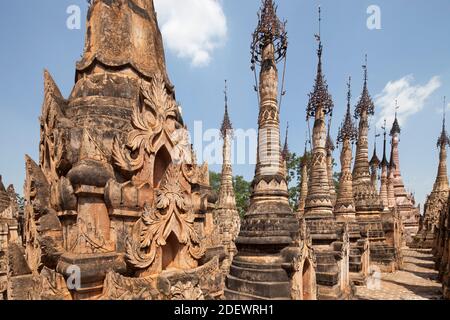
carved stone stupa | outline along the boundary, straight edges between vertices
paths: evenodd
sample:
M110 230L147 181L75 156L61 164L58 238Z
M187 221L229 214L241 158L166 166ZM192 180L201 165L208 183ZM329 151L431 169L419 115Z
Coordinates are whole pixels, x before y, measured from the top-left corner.
M226 261L222 264L224 275L228 274L234 256L237 252L235 241L239 233L240 227L240 217L237 208L235 195L233 187L233 180L231 156L233 132L233 130L228 111L228 99L227 92L225 89L225 111L221 129L221 136L223 140L223 161L220 188L214 214L215 225L217 229L217 236L224 247L226 252Z
M260 64L259 91L258 146L257 163L251 190L250 206L243 220L239 236L236 241L238 252L233 261L230 274L227 279L225 296L229 299L316 299L315 261L304 224L300 225L289 204L286 174L282 163L280 140L278 96L278 76L277 63L285 58L287 47L287 34L285 30L285 24L280 21L276 14L276 8L272 0L264 0L260 11L258 26L253 36L252 51L252 63L254 68Z
M364 65L364 82L362 94L355 110L355 118L359 119L359 126L357 146L354 166L353 171L353 192L355 203L357 220L361 227L363 233L370 240L370 246L371 264L375 264L383 270L389 272L395 270L396 264L395 248L391 245L387 244L381 216L383 210L383 206L380 197L371 177L370 166L368 156L368 144L369 116L374 115L374 111L375 107L368 90L368 75L367 64Z
M356 141L358 133L352 118L351 109L351 80L349 78L347 98L347 111L343 122L339 130L337 141L341 148L341 155L340 159L341 167L341 172L339 184L339 190L334 212L336 218L338 222L346 223L348 226L350 246L350 259L349 263L350 277L351 281L357 284L364 284L368 275L369 263L369 243L367 239L362 237L361 229L360 225L356 222L356 212L352 188L352 174L351 170L352 162L352 144Z
M414 242L414 246L417 246L425 248L432 248L435 237L439 228L440 218L440 214L444 211L447 204L449 193L449 186L447 166L447 149L450 145L450 139L448 136L445 125L445 114L444 114L442 130L439 138L437 142L437 146L439 149L439 160L437 174L432 191L428 197L424 207L424 214L423 221L421 225L421 228L415 238Z
M30 270L30 276L36 279L47 279L48 286L26 288L35 299L43 296L70 299L187 299L215 298L223 293L219 259L223 254L211 254L208 245L212 236L212 213L208 202L209 186L208 167L196 165L172 86L167 75L161 35L157 23L153 0L125 1L92 0L89 7L85 48L82 59L77 65L75 83L69 98L64 99L50 75L45 72L45 94L41 118L40 165L27 158L26 207L26 261ZM75 274L81 274L80 284L66 286L66 280ZM20 299L23 288L15 286L13 294Z
M404 227L404 240L403 238L404 245L408 244L412 242L412 237L418 232L419 224L419 211L417 207L415 207L414 201L412 195L406 191L400 169L399 150L399 146L401 129L398 120L397 113L390 133L392 139L391 142L392 146L393 160L395 165L393 175L394 173L394 189L396 206L400 216L401 216Z
M16 200L16 194L12 185L6 189L2 181L2 177L0 174L0 300L6 300L8 296L8 244L14 244L21 245L21 238L19 230L18 215L18 206Z
M309 102L307 108L307 119L314 118L314 123L312 139L312 155L304 217L310 230L314 249L316 254L318 267L317 278L319 299L344 299L348 297L349 291L349 243L347 226L338 223L333 213L333 202L330 190L329 172L327 158L327 133L325 117L331 113L334 106L331 96L328 91L328 87L322 71L322 57L323 47L319 34L317 38L319 43L318 54L318 65L315 83L313 90L309 97ZM320 8L319 10L319 21L320 19Z

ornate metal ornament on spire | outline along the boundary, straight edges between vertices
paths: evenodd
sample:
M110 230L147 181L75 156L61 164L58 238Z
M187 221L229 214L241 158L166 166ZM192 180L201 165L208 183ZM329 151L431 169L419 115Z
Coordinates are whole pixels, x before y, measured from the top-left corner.
M446 128L446 97L444 97L443 116L443 122L442 131L440 136L437 142L437 147L441 147L441 146L445 147L446 146L450 146L450 139L447 133Z
M351 111L351 77L349 77L348 87L347 100L347 110L345 118L339 130L337 139L338 143L341 143L348 139L349 140L353 142L357 140L358 135L358 131L354 122L352 118Z
M317 74L313 91L309 95L309 100L307 108L307 120L311 117L315 117L317 112L321 107L324 115L330 114L331 116L334 106L334 102L333 104L332 97L328 91L328 86L322 71L322 60L323 46L321 41L320 30L319 34L315 36L319 44L317 52L318 58L318 65ZM321 10L319 6L319 27L321 20Z
M288 40L286 28L286 21L281 21L277 15L277 7L273 2L273 0L263 0L262 6L258 15L258 25L253 35L253 40L251 45L252 65L256 63L261 64L263 63L262 55L262 51L264 47L271 43L274 45L275 57L275 62L277 63L284 59L286 56L288 45Z
M362 94L358 103L355 110L355 119L359 119L364 112L368 115L374 115L375 111L375 107L368 90L368 71L367 56L366 54L365 62L366 63L362 66L364 70L364 85Z
M224 92L225 96L225 109L224 116L221 128L221 137L224 138L229 134L232 134L233 127L229 117L228 108L228 94L227 89L228 89L227 85L227 81L225 79L225 88Z
M380 168L386 167L387 168L389 164L387 159L386 146L387 142L386 119L384 121L384 125L382 128L384 132L383 134L384 138L383 147L383 155L382 160L380 164Z
M400 107L399 108L398 103L396 100L395 113L395 120L394 120L392 128L390 132L390 136L395 136L393 135L399 134L401 133L401 129L398 121L397 112Z

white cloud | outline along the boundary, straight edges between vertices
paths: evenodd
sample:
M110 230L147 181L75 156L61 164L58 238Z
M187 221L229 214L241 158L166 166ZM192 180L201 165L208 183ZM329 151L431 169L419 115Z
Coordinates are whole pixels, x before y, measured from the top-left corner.
M388 82L382 92L375 97L375 103L377 107L381 109L377 125L381 126L385 118L388 123L392 123L395 117L395 102L397 99L399 105L398 114L398 119L401 125L405 123L408 118L422 110L426 101L434 91L435 92L441 85L440 77L436 76L432 77L425 85L414 85L414 75L408 75L398 80Z
M215 49L224 45L227 35L227 21L221 3L217 0L154 0L155 8L158 15L158 19L163 37L168 49L175 53L178 57L190 59L192 66L199 67L206 66L210 63L212 53Z

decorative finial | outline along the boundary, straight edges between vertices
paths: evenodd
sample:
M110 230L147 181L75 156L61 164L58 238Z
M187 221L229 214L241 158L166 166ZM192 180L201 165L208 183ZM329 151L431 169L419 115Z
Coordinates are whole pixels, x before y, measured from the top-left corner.
M263 0L262 6L258 15L259 19L257 28L253 34L253 39L251 47L252 55L252 66L256 63L262 64L262 52L265 47L270 44L274 44L275 54L275 63L283 60L286 56L288 45L288 41L286 29L286 21L281 22L276 13L277 9L272 0Z
M314 87L313 92L309 94L309 100L307 108L307 120L311 117L315 117L318 110L321 108L324 115L332 114L333 109L334 105L332 98L328 91L328 86L326 81L322 72L322 56L323 48L321 38L321 36L316 34L315 37L319 44L319 47L317 52L318 56L318 62L317 73ZM321 21L321 11L319 6L319 21Z
M319 32L318 36L319 34L319 38L320 40L321 32L321 7L319 4L318 8L319 20Z
M320 66L321 64L321 60L323 48L321 40L321 20L322 22L321 13L321 7L319 4L318 9L318 13L319 29L318 34L315 34L316 41L317 41L319 45L317 53L318 53L319 63Z
M351 111L351 99L352 95L351 92L351 76L349 76L349 79L347 85L348 90L347 95L347 109L345 117L343 122L339 130L338 135L337 141L341 143L347 139L351 141L352 142L356 141L358 133L358 132L352 118Z
M378 167L380 163L380 160L378 159L377 152L377 139L380 135L381 134L377 134L377 130L375 126L375 132L374 149L373 156L370 162L370 166L371 165Z
M227 80L225 80L225 88L224 92L225 98L225 108L227 108L228 104L228 93Z
M399 108L400 108L398 104L398 100L395 100L395 119L397 119L398 112Z
M443 127L445 127L446 117L446 96L444 96L443 111Z
M368 66L367 53L365 56L365 63L362 67L364 71L364 80L363 91L361 97L355 110L355 118L358 119L364 114L370 115L374 115L375 111L375 106L372 100L368 90Z
M395 102L395 118L390 134L392 136L396 135L401 133L401 129L398 120L398 113L399 107L397 99Z
M365 54L365 64L363 65L364 73L364 82L367 83L368 79L368 56L369 55Z
M450 146L450 139L446 131L446 98L444 95L443 117L443 122L442 131L437 143L438 148L439 147L444 146Z
M225 87L224 91L225 107L224 116L221 128L221 134L222 138L224 138L233 130L231 122L229 117L228 108L228 91L227 80L225 80Z
M386 148L387 142L387 122L385 118L384 121L384 125L381 127L384 133L383 132L384 137L383 146L383 156L382 160L380 164L380 168L387 167L388 167L389 164L387 160Z

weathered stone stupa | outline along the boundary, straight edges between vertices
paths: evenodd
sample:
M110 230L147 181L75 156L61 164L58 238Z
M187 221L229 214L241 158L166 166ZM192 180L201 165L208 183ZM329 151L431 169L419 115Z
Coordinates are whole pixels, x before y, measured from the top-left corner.
M352 167L352 144L356 141L358 132L352 118L351 109L351 77L348 84L347 103L347 109L344 120L339 130L337 141L341 146L341 158L340 156L341 170L338 196L334 209L334 213L338 222L348 223L350 246L350 259L349 263L350 277L351 281L357 284L364 284L368 275L369 267L369 244L368 240L362 237L360 225L356 221L356 212L353 194L351 165Z
M14 286L12 295L17 298L23 297L26 289L30 298L91 299L190 299L215 298L223 293L219 258L226 255L217 253L218 248L210 248L213 227L211 206L208 202L209 186L208 167L196 165L172 86L167 75L162 41L152 0L127 1L123 0L112 1L92 0L89 7L85 47L82 59L77 65L75 84L69 99L64 99L48 72L45 73L45 93L41 119L40 161L38 166L27 156L26 207L26 263L30 271L20 274L34 280L21 287L20 279L13 274L10 281ZM81 274L79 283L66 285L66 280ZM44 286L30 285L44 281Z
M404 245L408 244L412 242L412 237L418 232L419 224L419 210L415 206L412 194L407 193L403 180L400 169L399 150L399 146L401 129L398 120L397 113L390 133L392 140L391 140L393 156L393 160L395 165L394 170L394 189L396 205L399 214L402 220L402 223L404 227L404 237L403 241Z
M328 91L328 87L322 71L322 58L323 46L319 35L316 35L319 44L318 53L318 65L314 88L309 97L309 102L307 108L307 119L314 118L314 123L312 139L312 155L304 217L310 230L314 249L316 254L318 267L317 278L319 299L346 299L349 294L349 249L348 228L344 225L338 223L333 213L333 203L330 191L330 184L328 172L327 153L327 139L326 116L332 112L334 105L331 96ZM321 20L319 7L319 22Z
M375 264L383 270L388 271L394 271L396 264L395 247L387 245L381 217L383 206L377 190L372 182L369 164L368 153L368 144L369 116L374 115L374 111L375 107L369 93L368 86L368 80L367 63L364 67L364 82L362 94L355 110L355 118L359 119L359 126L357 146L354 166L353 171L353 192L355 203L357 220L361 227L363 233L369 238L370 246L371 264Z
M19 231L18 214L18 208L15 191L12 185L6 189L2 181L2 177L0 174L0 300L6 300L8 296L8 244L14 244L21 245L21 236Z
M449 195L449 186L447 166L447 149L450 145L450 139L446 131L445 116L445 110L444 112L442 130L439 138L437 142L437 146L439 149L439 160L437 174L432 191L428 197L424 207L424 215L422 224L420 229L414 240L413 246L425 248L432 248L434 242L435 236L438 232L440 220L440 215L444 213L447 203Z
M226 258L222 266L225 277L229 272L232 260L237 251L235 241L239 233L240 227L240 217L237 208L235 195L233 185L232 161L231 157L233 134L233 130L228 111L228 101L227 90L225 90L225 109L224 116L221 128L221 136L223 140L223 161L220 187L215 209L214 214L214 223L217 229L216 235L219 239L220 243L224 246L226 254Z
M252 185L250 206L243 220L239 236L236 241L238 253L234 258L227 281L226 299L316 299L315 262L313 251L307 240L308 235L304 224L300 224L289 205L286 173L282 164L280 140L278 96L278 78L277 63L285 58L287 47L287 34L285 30L285 24L280 21L276 14L276 8L272 0L264 0L259 15L259 23L253 36L252 51L252 61L254 69L257 62L260 66L259 85L258 153L255 175Z

